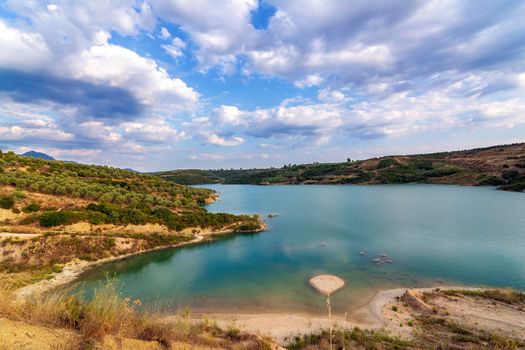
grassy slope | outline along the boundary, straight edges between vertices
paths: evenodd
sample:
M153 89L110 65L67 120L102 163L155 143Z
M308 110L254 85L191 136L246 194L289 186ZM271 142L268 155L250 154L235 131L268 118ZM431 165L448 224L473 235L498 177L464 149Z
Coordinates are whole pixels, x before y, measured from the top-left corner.
M156 177L109 167L95 166L17 156L13 152L0 155L0 232L21 233L21 235L0 235L0 273L22 276L15 283L21 285L33 282L59 270L61 265L78 258L91 261L189 241L195 237L195 233L203 231L254 231L261 228L258 217L220 213L209 213L200 206L215 196L212 190L186 187Z
M210 183L243 184L295 184L300 183L343 184L347 183L360 184L428 183L468 185L495 185L505 190L518 191L525 191L525 143L469 150L416 155L401 155L376 158L366 160L341 163L321 163L294 165L286 166L281 168L261 169L229 170L180 170L161 172L153 174L177 183L197 184Z
M67 291L56 290L43 295L36 295L26 299L17 299L12 291L0 284L0 349L66 349L70 350L91 349L154 349L158 350L165 349L245 349L272 350L272 343L258 336L241 333L233 324L226 329L219 328L215 322L207 320L197 321L189 319L189 314L178 315L167 318L164 314L152 311L141 312L141 300L125 298L120 294L116 281L110 279L107 284L97 289L92 299L86 301L81 294L70 295Z

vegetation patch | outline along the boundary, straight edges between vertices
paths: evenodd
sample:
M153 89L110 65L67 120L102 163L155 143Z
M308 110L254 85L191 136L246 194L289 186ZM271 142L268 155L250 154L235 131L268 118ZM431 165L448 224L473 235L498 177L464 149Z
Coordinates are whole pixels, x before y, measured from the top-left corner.
M0 196L0 208L5 209L10 209L14 206L15 202L13 196Z
M493 300L509 304L521 304L525 303L525 293L520 292L512 289L481 289L479 290L445 290L442 292L446 295L452 295L456 296L458 295L479 297Z

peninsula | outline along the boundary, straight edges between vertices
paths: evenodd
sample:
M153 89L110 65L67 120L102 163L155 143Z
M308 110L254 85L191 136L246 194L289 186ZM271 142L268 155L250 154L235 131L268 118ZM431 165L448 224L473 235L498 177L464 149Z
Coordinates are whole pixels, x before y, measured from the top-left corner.
M201 206L216 199L215 191L207 189L193 188L168 182L157 177L114 168L19 156L12 152L0 153L0 280L20 287L47 279L66 268L79 272L78 267L156 249L181 245L201 240L204 235L235 232L252 232L264 229L264 222L257 216L209 212Z

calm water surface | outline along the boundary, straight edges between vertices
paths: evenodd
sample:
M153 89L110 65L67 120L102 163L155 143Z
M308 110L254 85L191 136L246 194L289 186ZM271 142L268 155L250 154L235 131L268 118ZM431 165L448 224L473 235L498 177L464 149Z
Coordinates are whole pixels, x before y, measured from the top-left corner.
M490 188L426 185L352 186L275 186L215 185L209 187L219 191L221 200L207 207L215 212L278 214L275 218L265 218L271 228L267 232L222 238L212 243L148 253L105 265L82 276L82 285L88 292L105 280L106 272L116 276L122 284L122 293L141 299L148 304L179 309L187 306L198 312L218 312L287 311L320 313L324 312L324 300L307 287L307 280L316 273L338 274L348 282L347 287L334 296L332 302L337 313L344 313L362 305L379 289L401 286L435 286L442 280L446 283L493 286L509 286L525 290L525 194L499 191ZM386 253L393 263L377 266L371 261L380 253Z

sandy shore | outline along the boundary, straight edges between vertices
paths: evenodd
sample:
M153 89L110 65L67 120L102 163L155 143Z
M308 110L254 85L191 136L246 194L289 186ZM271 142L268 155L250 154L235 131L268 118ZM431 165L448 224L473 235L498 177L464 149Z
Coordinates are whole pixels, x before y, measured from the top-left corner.
M330 322L327 316L297 313L261 313L239 314L217 313L208 316L217 321L220 326L227 327L233 324L240 329L249 333L257 334L271 337L281 345L289 338L299 334L309 334L321 329L325 329L330 326ZM348 328L359 327L365 329L374 329L383 327L385 324L382 314L383 308L405 292L407 288L401 288L390 290L378 292L366 305L356 310L350 314L346 318L338 316L332 316L332 321L334 325L344 328Z
M280 344L286 343L286 340L300 334L310 334L322 329L326 329L330 326L330 322L327 316L296 313L291 314L287 313L254 313L240 314L217 313L207 315L218 322L219 326L226 327L233 325L249 333L269 336ZM342 328L351 328L358 327L364 329L373 329L386 328L390 327L385 316L385 310L410 288L397 288L388 290L382 290L378 292L370 299L366 305L348 314L346 318L336 316L332 316L333 325ZM422 292L426 292L431 291L437 288L444 289L451 289L476 290L481 288L476 288L449 286L440 286L424 288L416 288L415 290Z

